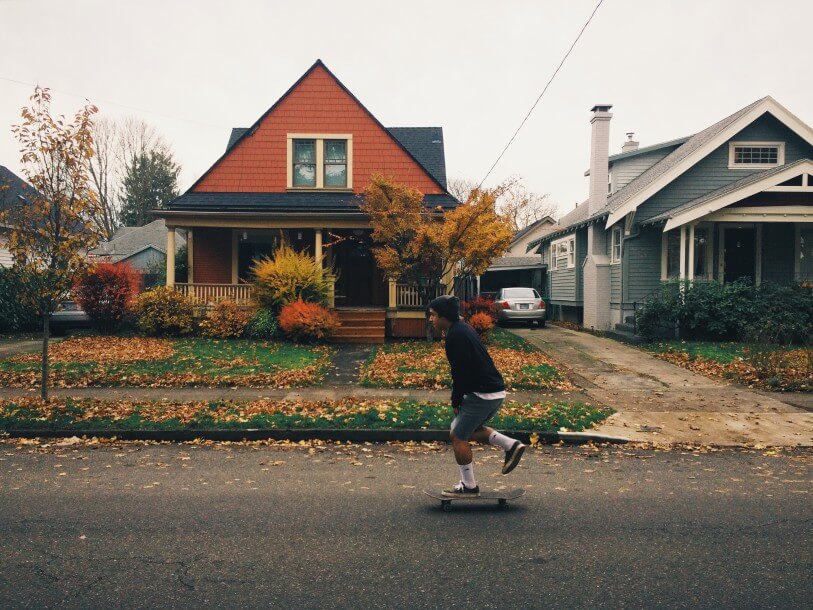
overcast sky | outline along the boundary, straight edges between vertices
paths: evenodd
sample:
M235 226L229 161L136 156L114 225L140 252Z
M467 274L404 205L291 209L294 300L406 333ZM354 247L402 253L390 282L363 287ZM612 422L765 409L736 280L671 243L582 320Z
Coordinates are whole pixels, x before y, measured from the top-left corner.
M0 78L49 86L54 92L54 108L72 114L87 96L109 118L137 115L155 126L171 145L182 167L181 188L186 189L223 152L231 126L250 126L319 57L385 126L440 126L444 128L448 176L480 180L525 115L598 0L477 1L335 2L124 0L0 0ZM614 104L610 153L619 152L627 131L634 131L642 146L694 133L768 93L806 122L813 125L813 90L809 60L813 3L808 0L606 0L536 110L487 182L493 183L518 174L534 192L549 193L563 214L586 197L589 144L589 109L596 103ZM0 79L0 164L19 171L19 149L10 131L33 88Z

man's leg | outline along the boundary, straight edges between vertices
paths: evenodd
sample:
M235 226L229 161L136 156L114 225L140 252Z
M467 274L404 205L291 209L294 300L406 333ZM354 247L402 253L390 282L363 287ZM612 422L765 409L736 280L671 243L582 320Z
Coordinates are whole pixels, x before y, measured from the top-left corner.
M526 446L519 441L501 433L487 426L481 426L472 434L471 439L483 444L489 444L500 447L507 453L502 471L505 475L509 473L516 467L521 458ZM471 456L471 450L469 447L469 453Z

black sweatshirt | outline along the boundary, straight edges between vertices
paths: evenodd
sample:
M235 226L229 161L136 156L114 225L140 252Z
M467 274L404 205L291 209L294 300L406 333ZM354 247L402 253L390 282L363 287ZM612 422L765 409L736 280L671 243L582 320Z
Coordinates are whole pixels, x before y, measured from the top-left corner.
M481 341L477 332L466 322L460 320L452 323L446 334L445 345L446 354L451 367L452 383L452 393L451 400L453 408L459 407L465 394L473 392L486 393L491 393L505 390L503 378L496 368L490 356Z

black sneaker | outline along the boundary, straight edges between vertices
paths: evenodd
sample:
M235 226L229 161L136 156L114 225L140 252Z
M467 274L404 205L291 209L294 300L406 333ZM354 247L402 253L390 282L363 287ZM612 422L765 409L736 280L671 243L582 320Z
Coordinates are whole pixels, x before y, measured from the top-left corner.
M450 497L461 496L465 496L478 497L480 494L479 486L475 486L474 488L467 488L461 480L460 482L451 489L443 490L441 495Z
M527 446L518 441L516 441L506 453L504 465L502 469L502 474L504 475L510 473L518 464Z

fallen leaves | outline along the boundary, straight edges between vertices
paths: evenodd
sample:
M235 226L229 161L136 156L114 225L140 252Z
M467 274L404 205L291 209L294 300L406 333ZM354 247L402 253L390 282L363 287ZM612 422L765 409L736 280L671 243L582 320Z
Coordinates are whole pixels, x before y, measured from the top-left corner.
M172 357L175 353L171 340L155 338L107 336L103 337L80 337L70 338L54 344L49 347L49 362L70 362L108 364L146 360L162 360ZM36 353L18 355L10 360L14 362L39 362L42 354Z

